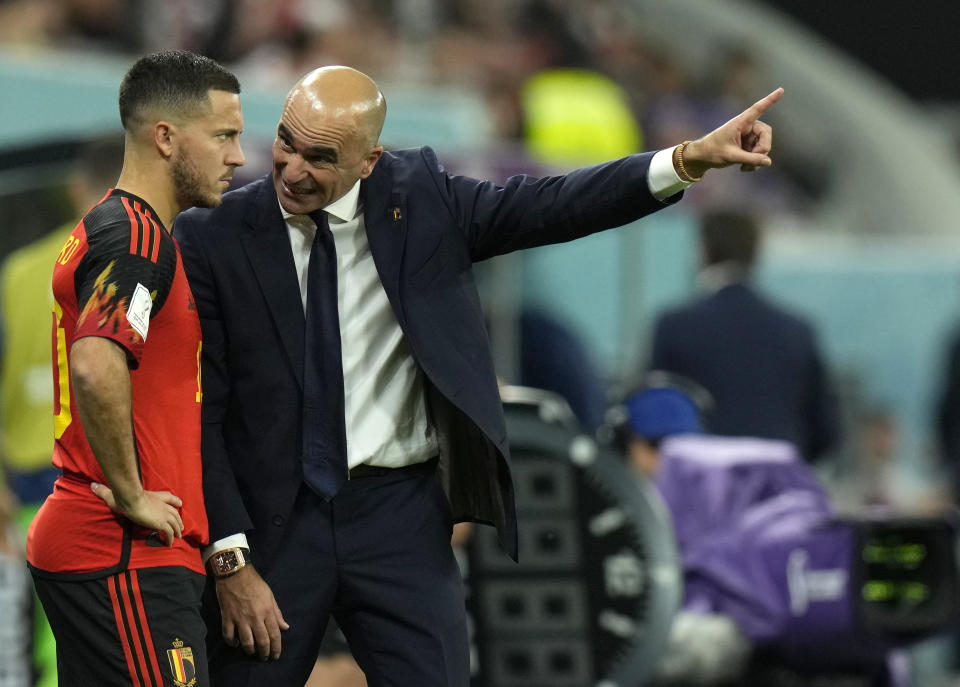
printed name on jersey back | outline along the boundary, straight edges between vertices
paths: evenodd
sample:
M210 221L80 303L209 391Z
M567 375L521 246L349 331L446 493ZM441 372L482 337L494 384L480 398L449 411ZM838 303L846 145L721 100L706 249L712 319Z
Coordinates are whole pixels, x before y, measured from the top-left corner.
M56 262L61 265L66 265L76 254L81 245L81 240L72 234L71 234L64 243L56 259Z

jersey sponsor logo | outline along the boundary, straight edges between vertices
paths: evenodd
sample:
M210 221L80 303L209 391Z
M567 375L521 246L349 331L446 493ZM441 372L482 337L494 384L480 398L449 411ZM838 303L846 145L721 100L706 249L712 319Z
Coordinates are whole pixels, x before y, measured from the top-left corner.
M140 334L141 338L146 341L153 301L149 290L142 284L138 282L131 298L130 304L126 312L126 316L128 321L135 331Z
M184 646L184 642L176 637L172 649L167 649L166 652L173 677L174 683L177 687L191 687L196 684L197 680L196 675L196 670L192 648Z

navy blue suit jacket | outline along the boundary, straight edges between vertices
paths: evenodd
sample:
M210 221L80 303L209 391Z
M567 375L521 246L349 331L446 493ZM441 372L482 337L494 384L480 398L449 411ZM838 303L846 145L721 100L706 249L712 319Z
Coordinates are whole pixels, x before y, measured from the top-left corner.
M837 440L841 428L836 398L829 387L813 331L807 323L770 303L745 283L734 283L687 305L664 314L656 324L650 367L683 375L702 385L713 395L716 406L708 429L717 434L781 439L793 442L806 459L815 460Z
M479 298L474 283L471 263L518 249L565 241L627 223L665 206L648 192L647 171L652 154L642 154L548 178L513 177L504 186L447 174L427 147L384 154L360 188L366 232L378 274L397 319L426 380L429 411L442 442L440 472L455 518L496 524L503 548L516 557L516 521L505 424ZM203 328L203 437L204 489L212 540L246 531L256 558L273 554L301 483L301 403L304 350L304 315L288 234L269 175L226 195L217 209L194 209L180 215L174 227Z

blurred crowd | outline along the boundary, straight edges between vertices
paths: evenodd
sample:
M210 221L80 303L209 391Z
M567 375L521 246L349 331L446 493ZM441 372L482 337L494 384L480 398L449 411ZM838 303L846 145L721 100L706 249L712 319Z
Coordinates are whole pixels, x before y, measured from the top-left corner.
M709 66L687 64L670 39L646 29L640 4L603 0L576 2L569 0L355 0L213 0L209 2L134 0L8 0L0 3L0 44L22 50L51 48L133 56L161 48L182 48L200 52L232 67L247 90L289 84L318 64L347 64L376 77L378 82L468 88L483 95L496 134L506 146L524 147L540 162L566 168L646 149L662 148L714 128L775 87L752 57L749 45L720 46ZM696 201L702 204L748 202L762 195L763 211L803 211L818 191L799 163L792 165L788 146L778 146L778 168L766 175L719 175L707 180Z

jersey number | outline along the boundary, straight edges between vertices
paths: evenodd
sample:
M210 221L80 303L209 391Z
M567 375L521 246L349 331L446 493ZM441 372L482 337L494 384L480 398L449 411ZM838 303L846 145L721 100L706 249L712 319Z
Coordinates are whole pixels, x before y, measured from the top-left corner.
M54 372L55 382L54 399L55 438L59 440L72 422L70 394L70 378L66 342L66 334L64 328L60 326L63 314L60 305L55 302L53 307L56 341L56 368Z

